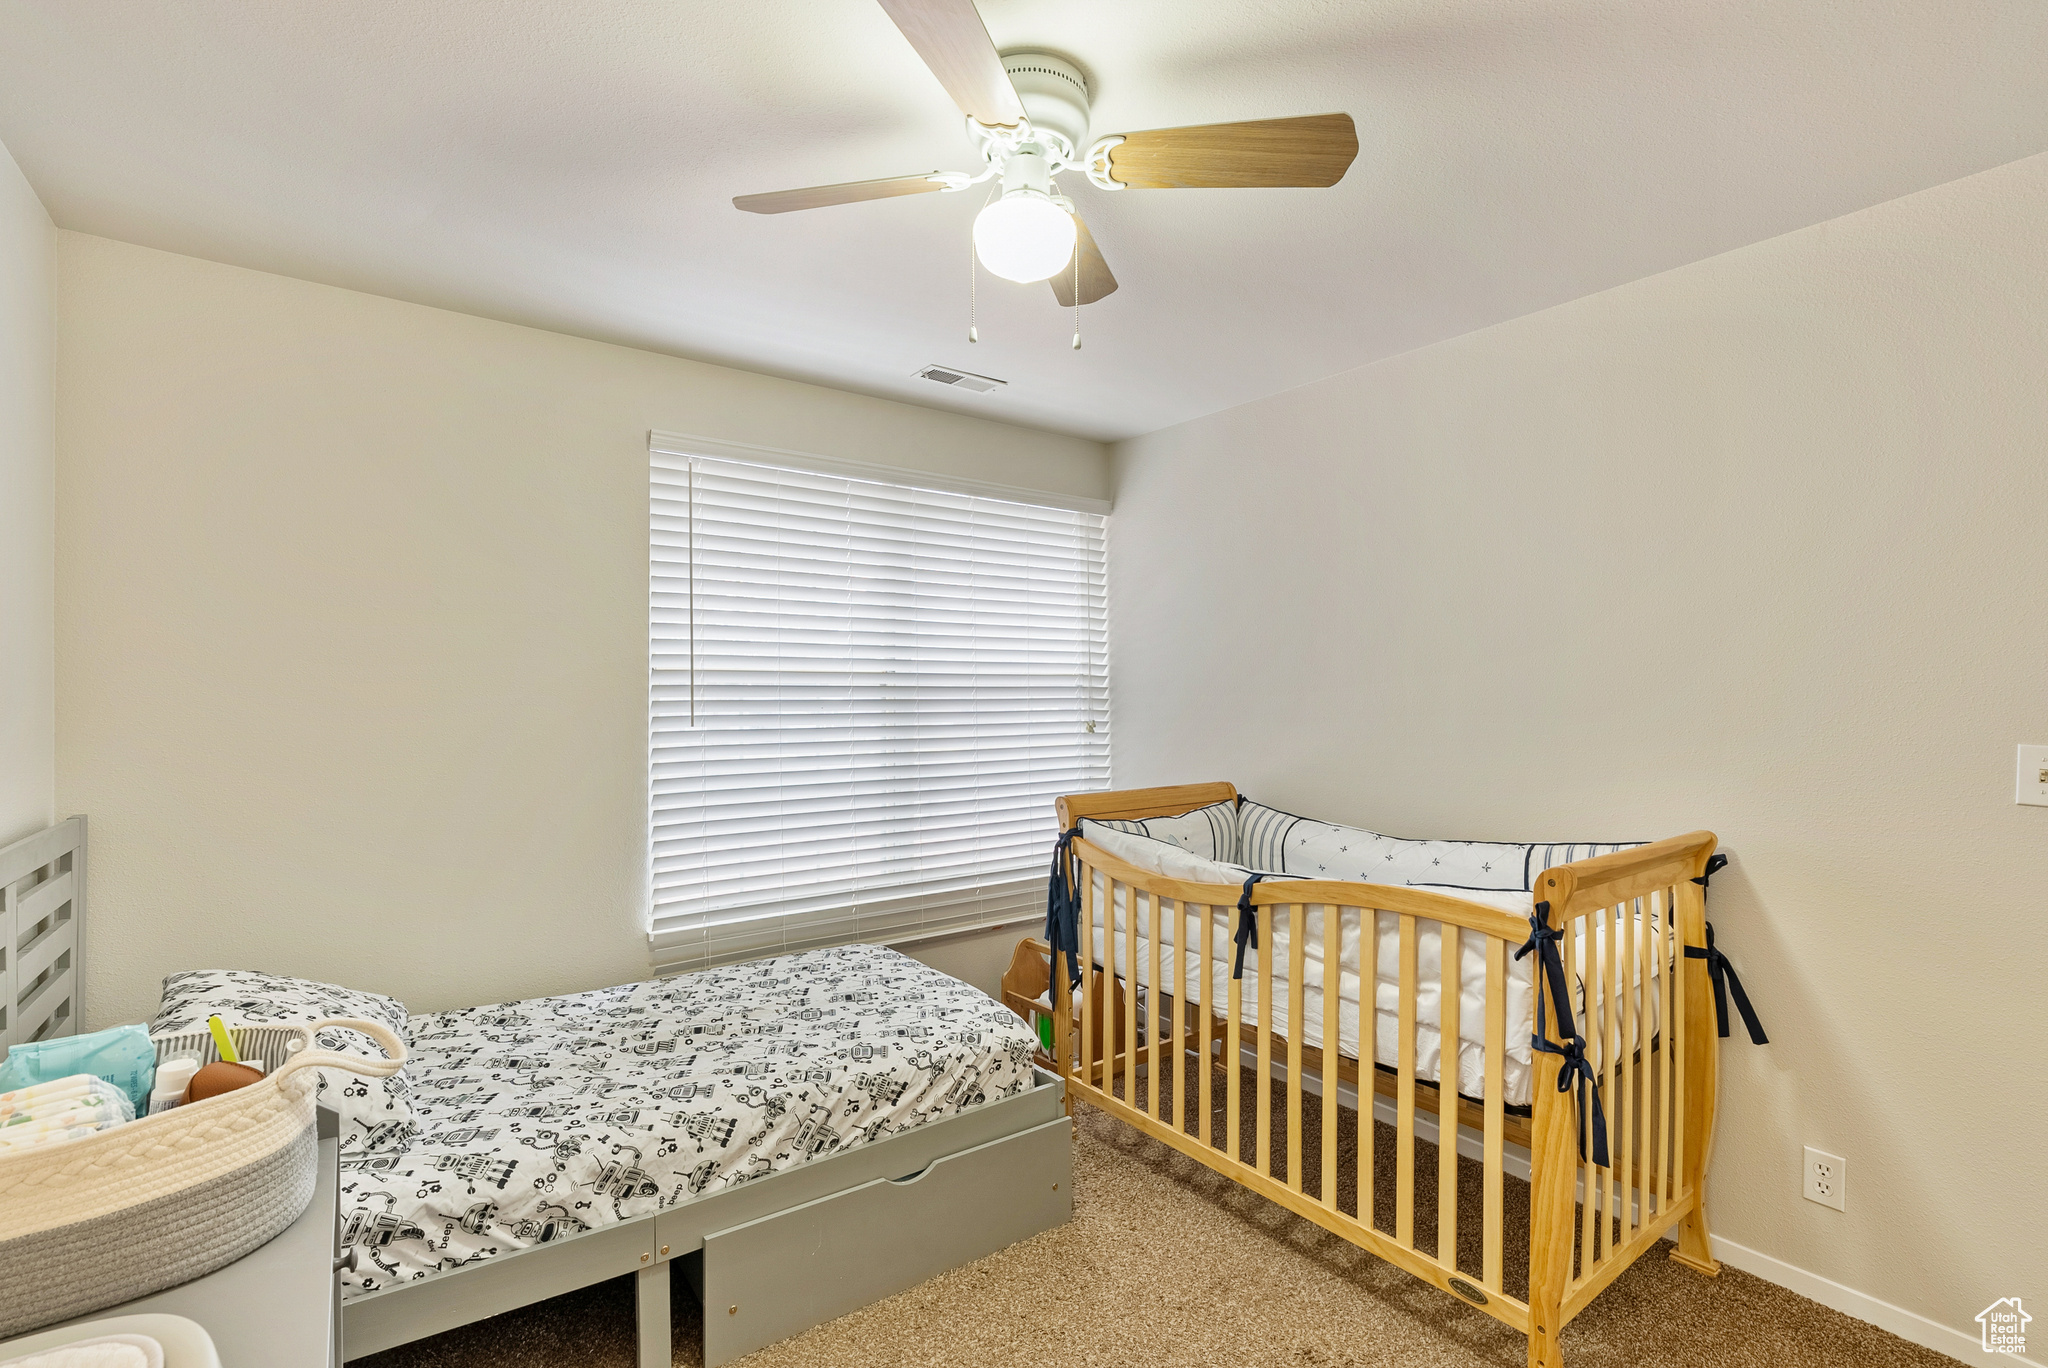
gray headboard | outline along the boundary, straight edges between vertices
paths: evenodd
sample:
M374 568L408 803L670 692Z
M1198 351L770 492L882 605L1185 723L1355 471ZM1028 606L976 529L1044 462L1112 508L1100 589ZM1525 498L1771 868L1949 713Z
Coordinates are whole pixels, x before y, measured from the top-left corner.
M86 818L80 815L0 849L0 1058L14 1044L73 1034L79 1029L86 874Z

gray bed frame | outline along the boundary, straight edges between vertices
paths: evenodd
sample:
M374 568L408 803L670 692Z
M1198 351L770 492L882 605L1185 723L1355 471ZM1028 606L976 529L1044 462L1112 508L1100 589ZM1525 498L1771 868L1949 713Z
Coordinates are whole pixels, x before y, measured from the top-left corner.
M814 1160L665 1210L372 1293L341 1305L342 1359L361 1357L625 1274L636 1275L637 1368L671 1368L670 1306L675 1269L704 1305L704 1364L712 1368L1065 1222L1071 1217L1072 1132L1061 1079L1036 1069L1029 1090L837 1155ZM81 815L0 849L0 1046L75 1032L81 1019L77 987L83 980L86 824Z
M670 1302L677 1267L688 1291L702 1301L704 1364L712 1368L1065 1222L1072 1214L1072 1124L1065 1112L1063 1082L1037 1069L1030 1090L838 1155L816 1160L656 1213L361 1296L342 1305L343 1357L357 1358L627 1273L636 1275L637 1368L670 1368Z
M12 1045L72 1035L80 1028L79 988L84 983L82 934L86 872L86 818L77 815L0 849L0 1059Z

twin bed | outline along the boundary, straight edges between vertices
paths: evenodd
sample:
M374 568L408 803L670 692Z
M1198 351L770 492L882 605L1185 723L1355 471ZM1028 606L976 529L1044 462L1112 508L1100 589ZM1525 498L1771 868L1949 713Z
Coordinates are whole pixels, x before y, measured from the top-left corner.
M1071 1212L1071 1135L1058 1082L1031 1065L1037 1041L1016 1017L976 990L882 947L853 945L599 991L411 1017L411 1135L343 1153L340 1197L343 1354L352 1359L625 1272L637 1275L640 1368L668 1365L670 1280L677 1268L704 1305L704 1358L710 1368L1065 1221Z
M345 1304L497 1257L643 1217L945 1120L1032 1089L1034 1039L1015 1016L970 988L887 949L861 944L603 990L411 1017L413 1136L396 1145L348 1150L342 1160L343 1252L356 1252L342 1276Z

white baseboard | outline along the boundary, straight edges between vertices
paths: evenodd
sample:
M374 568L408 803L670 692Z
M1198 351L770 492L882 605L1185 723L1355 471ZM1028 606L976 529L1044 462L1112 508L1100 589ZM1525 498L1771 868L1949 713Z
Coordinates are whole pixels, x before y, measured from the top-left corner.
M1715 1257L1722 1262L1926 1348L1973 1365L2017 1365L2021 1368L2043 1368L2040 1360L2030 1356L1984 1353L1979 1334L1954 1329L1872 1296L1716 1235L1710 1238Z
M1984 1353L1978 1332L1955 1329L1717 1235L1710 1238L1714 1256L1722 1262L1920 1346L1972 1365L2009 1365L2013 1368L2048 1368L2040 1359L2029 1356ZM1503 1155L1505 1171L1525 1181L1530 1177L1527 1151L1509 1144ZM1434 1145L1438 1137L1434 1115L1417 1112L1414 1123L1418 1138ZM1480 1139L1462 1128L1459 1137L1459 1153L1474 1160L1484 1157ZM1391 1125L1397 1121L1397 1111L1391 1099L1374 1097L1376 1120ZM1356 1108L1358 1091L1348 1083L1339 1083L1339 1103ZM1256 1069L1256 1052L1246 1051L1245 1062ZM1320 1092L1305 1078L1303 1090ZM1276 1073L1285 1076L1276 1060Z

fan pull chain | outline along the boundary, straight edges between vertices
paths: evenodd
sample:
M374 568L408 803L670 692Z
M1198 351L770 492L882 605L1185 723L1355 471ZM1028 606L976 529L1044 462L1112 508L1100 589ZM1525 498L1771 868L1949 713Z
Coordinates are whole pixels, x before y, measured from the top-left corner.
M970 325L968 331L968 342L978 344L978 330L976 326L977 293L978 281L978 264L974 244L970 235L969 244L970 286Z
M1079 262L1080 250L1078 242L1073 253L1073 292L1075 323L1075 329L1072 342L1072 349L1077 350L1081 349L1081 306L1079 280Z

